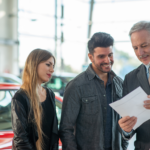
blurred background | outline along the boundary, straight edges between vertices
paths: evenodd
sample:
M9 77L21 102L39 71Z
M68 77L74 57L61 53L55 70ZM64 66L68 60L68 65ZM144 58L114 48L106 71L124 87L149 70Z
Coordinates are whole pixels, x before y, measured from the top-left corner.
M113 68L117 75L124 79L125 74L126 74L141 64L136 57L132 48L129 36L128 35L130 29L134 23L143 20L149 20L150 8L149 10L150 0L0 0L0 82L15 83L21 84L21 76L25 63L25 61L28 55L33 49L40 48L45 49L52 52L56 58L57 64L56 62L55 72L50 84L47 82L47 86L53 89L58 95L63 96L64 89L67 83L78 74L85 70L90 62L87 56L88 52L87 43L90 37L96 32L106 32L112 35L115 40L114 48L113 48L115 60ZM130 142L129 150L133 150L133 143L135 139L134 136Z

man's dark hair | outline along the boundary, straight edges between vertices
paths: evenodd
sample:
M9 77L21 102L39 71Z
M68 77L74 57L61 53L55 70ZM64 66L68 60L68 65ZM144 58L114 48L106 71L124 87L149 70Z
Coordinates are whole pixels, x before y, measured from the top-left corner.
M96 32L88 42L88 45L89 53L93 54L94 53L94 49L97 47L106 47L113 46L114 41L113 37L109 34L102 32L97 32L97 34Z

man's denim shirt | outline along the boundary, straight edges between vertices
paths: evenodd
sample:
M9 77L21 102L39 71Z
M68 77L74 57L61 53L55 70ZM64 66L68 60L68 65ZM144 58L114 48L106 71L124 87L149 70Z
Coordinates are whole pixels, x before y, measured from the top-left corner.
M85 71L80 74L67 84L63 100L62 111L60 126L60 137L62 141L62 149L65 150L105 150L105 132L107 119L107 96L106 98L107 93L105 88L104 83L96 74L92 68L90 64L86 71ZM122 139L121 135L118 128L118 121L121 117L112 109L112 122L111 126L112 132L112 137L111 135L112 140L111 142L112 150L126 150L128 143ZM110 77L112 82L111 87L111 102L114 102L122 97L122 79L115 75L114 71L110 71Z

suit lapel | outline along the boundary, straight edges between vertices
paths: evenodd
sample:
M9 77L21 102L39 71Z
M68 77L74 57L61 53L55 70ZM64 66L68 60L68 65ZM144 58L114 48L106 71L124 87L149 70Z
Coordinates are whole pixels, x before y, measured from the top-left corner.
M139 67L139 72L137 74L138 79L140 83L140 85L144 91L148 94L150 94L150 88L147 77L145 67L144 65L141 65L140 69ZM133 78L133 80L134 80L134 79Z

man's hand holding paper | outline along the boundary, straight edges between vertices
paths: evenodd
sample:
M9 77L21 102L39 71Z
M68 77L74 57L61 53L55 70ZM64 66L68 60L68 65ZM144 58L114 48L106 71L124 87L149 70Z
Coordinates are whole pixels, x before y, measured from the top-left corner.
M120 126L122 129L123 130L126 132L131 132L133 128L137 121L137 117L133 117L135 116L131 117L128 116L121 118L118 122Z
M119 124L123 131L124 130L126 132L131 132L133 128L137 121L137 117L133 116L132 117L128 116L126 116L122 118L118 121ZM150 109L150 100L145 100L143 105L146 109ZM150 95L146 96L149 98L150 98Z
M120 114L123 118L119 120L119 124L122 129L127 132L130 132L132 129L133 128L134 130L139 127L139 126L145 122L150 119L150 99L149 101L150 97L145 93L141 87L139 87L124 97L120 100L110 104L110 105L116 112Z

